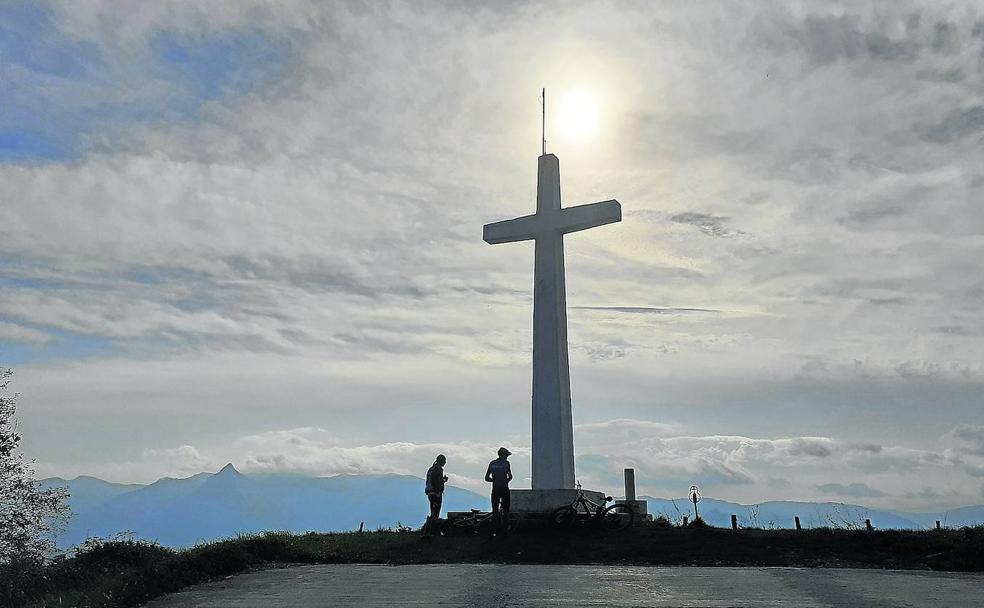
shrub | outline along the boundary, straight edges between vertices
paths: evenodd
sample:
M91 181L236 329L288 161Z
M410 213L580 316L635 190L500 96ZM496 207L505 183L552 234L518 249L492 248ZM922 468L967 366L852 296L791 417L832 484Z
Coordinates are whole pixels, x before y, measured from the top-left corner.
M14 418L17 394L3 395L8 389L12 373L11 369L0 369L0 498L0 564L16 559L26 563L50 553L53 549L52 534L58 527L66 522L69 514L66 490L61 488L42 489L34 477L34 470L17 448L22 436L17 432Z

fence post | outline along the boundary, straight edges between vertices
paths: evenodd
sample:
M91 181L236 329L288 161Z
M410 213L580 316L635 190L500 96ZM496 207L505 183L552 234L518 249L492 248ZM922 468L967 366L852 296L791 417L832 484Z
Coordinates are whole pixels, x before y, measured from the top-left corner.
M684 515L683 518L683 525L684 527L688 526L688 516Z
M866 530L868 531L872 531L873 529L870 518L866 518L865 520Z
M940 520L936 520L935 525L936 529L939 530L941 529L941 524Z
M733 530L737 530L738 528L737 517L734 513L731 516L731 525Z
M359 531L361 533L363 532L364 526L364 522L360 522Z
M796 530L802 530L801 524L799 516L794 516L795 522L795 526Z

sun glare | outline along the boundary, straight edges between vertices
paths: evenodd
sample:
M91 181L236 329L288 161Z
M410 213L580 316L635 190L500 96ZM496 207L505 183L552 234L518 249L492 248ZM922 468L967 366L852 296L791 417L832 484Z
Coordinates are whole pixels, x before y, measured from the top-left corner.
M583 139L593 134L597 127L599 112L599 108L597 100L593 95L586 91L576 91L568 94L561 99L557 121L561 133L565 136L577 139Z

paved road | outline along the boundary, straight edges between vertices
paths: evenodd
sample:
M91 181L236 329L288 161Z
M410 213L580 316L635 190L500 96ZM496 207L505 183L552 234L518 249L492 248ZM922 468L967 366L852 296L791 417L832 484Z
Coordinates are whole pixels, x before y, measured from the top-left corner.
M652 607L784 607L795 608L840 607L878 608L889 607L980 607L984 593L984 575L878 570L769 568L717 568L598 566L462 565L412 566L320 565L260 571L202 585L153 601L147 608L237 608L438 606L478 608L559 606Z

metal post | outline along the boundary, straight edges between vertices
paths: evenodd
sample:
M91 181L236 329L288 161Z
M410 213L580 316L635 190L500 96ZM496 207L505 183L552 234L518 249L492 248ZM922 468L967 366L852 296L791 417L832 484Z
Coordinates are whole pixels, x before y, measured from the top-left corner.
M731 516L731 525L733 530L737 530L738 528L737 517L734 513Z
M545 146L545 103L546 105L545 96L545 86L542 90L542 115L541 113L542 121L541 125L542 127L542 155L546 155Z
M799 516L795 516L795 526L796 530L800 530L802 529L800 520Z

